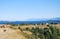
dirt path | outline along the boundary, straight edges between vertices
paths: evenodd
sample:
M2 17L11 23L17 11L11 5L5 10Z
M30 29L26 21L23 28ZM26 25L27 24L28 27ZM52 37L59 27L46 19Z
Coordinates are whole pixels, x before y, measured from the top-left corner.
M22 34L23 33L17 30L14 30L10 28L0 28L0 39L26 39L25 36Z

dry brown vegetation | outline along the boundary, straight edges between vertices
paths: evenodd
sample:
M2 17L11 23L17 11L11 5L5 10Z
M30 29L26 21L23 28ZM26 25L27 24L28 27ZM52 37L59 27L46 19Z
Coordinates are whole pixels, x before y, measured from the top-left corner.
M60 24L50 24L47 26L48 25L26 25L20 26L22 25L17 26L13 26L9 25L10 26L4 25L6 26L1 25L0 28L0 39L45 39L47 38L41 38L41 37L39 34L40 29L41 29L47 28L49 30L48 28L51 28L48 26L51 26L55 27L60 28ZM37 32L38 27L39 29ZM51 37L50 39L52 39ZM35 31L34 32L34 30L35 30ZM43 31L44 30L42 30L42 31ZM34 35L34 33L35 33L35 34ZM36 33L37 33L37 34L36 35ZM49 34L49 33L48 32L48 34ZM40 38L39 38L39 37L40 37Z

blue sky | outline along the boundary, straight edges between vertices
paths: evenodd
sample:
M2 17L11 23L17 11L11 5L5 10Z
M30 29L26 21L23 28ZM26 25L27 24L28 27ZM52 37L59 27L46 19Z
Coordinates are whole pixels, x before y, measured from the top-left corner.
M5 22L5 20L10 21L24 21L28 19L34 19L47 18L51 18L60 17L60 0L0 0L0 20L4 20Z

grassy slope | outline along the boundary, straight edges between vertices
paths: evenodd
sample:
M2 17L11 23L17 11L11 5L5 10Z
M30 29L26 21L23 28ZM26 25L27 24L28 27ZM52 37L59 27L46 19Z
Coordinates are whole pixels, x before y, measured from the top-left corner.
M28 38L24 38L26 37L22 34L23 33L17 30L15 30L8 28L0 28L0 39L26 39ZM3 31L6 30L5 32Z

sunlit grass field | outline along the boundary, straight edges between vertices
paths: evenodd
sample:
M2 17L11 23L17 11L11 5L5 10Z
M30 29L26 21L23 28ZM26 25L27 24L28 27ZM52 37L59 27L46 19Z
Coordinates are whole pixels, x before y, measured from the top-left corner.
M2 26L4 25L1 26L0 24L0 39L60 39L60 24L33 24L35 25L29 24L31 25L27 24L19 25L13 25L10 24L6 25ZM9 25L9 26L8 27L8 25Z

